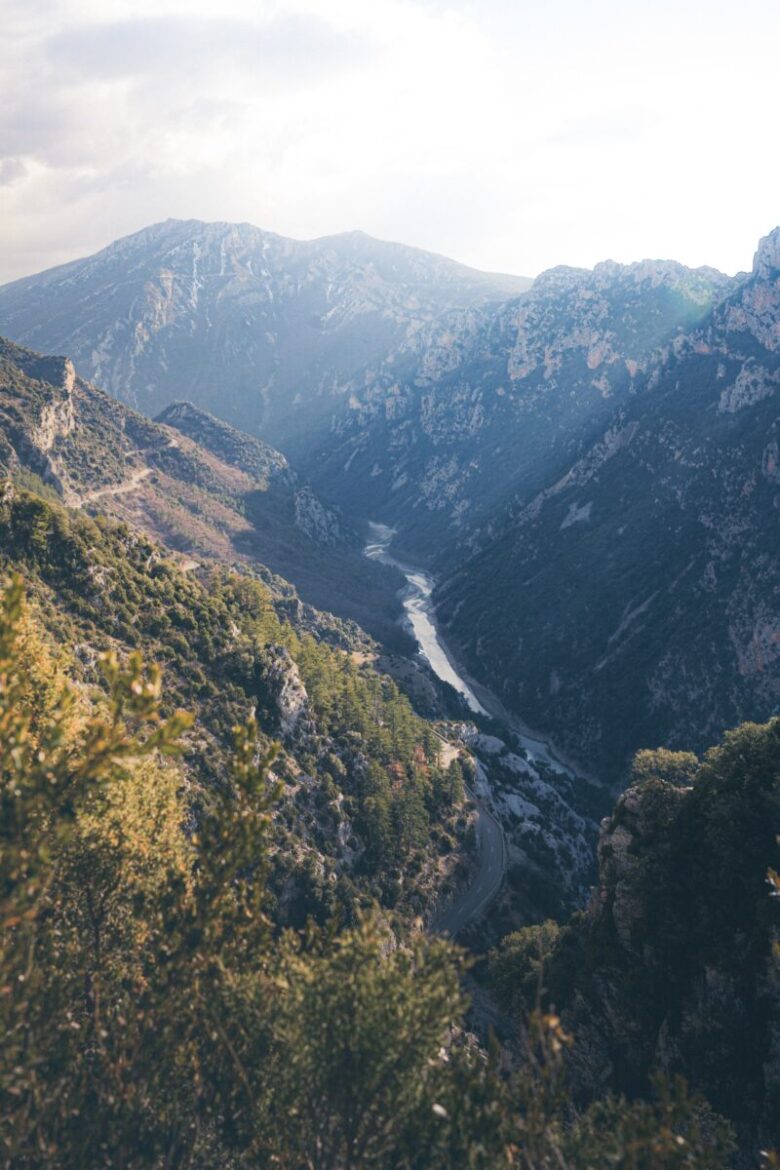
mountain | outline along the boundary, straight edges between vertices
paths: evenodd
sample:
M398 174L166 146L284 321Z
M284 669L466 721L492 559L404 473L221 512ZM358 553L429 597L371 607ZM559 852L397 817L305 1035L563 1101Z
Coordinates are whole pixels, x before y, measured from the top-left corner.
M485 274L430 253L373 239L359 231L300 243L248 225L169 220L117 241L95 255L0 288L0 330L19 342L49 352L68 352L82 376L99 383L115 397L151 416L177 400L189 400L252 433L260 431L277 444L309 430L341 403L347 383L369 364L382 362L387 352L446 308L477 305L518 293L531 283L523 278Z
M696 326L735 283L714 269L689 269L674 262L646 261L629 265L606 262L592 270L556 268L539 276L528 293L497 305L445 313L393 352L383 366L369 369L350 387L349 408L337 415L317 447L302 454L319 489L340 502L399 528L398 544L429 560L437 544L436 565L444 569L461 546L473 546L482 531L488 538L499 506L518 492L531 493L562 472L588 446L643 375L658 348Z
M400 574L362 556L361 544L336 512L324 505L278 451L189 403L174 403L151 422L78 377L68 359L42 356L0 339L0 475L33 494L32 500L15 500L2 540L18 552L18 564L38 577L43 569L32 553L64 529L78 532L76 554L57 552L58 574L47 583L64 597L95 573L119 594L113 618L130 638L129 628L144 629L148 616L137 611L144 596L154 612L159 583L145 580L143 563L153 566L161 554L150 550L149 539L164 546L179 575L192 578L192 585L177 584L176 628L189 608L206 604L198 583L230 570L263 582L298 635L310 634L356 656L373 677L393 676L425 718L464 713L454 694L442 689L426 664L404 656L416 646L398 623ZM460 747L446 749L451 758L472 756L495 787L495 799L506 822L506 869L514 876L497 913L511 923L541 907L574 905L591 878L596 815L603 807L603 794L579 789L576 776L530 757L509 735L479 737L471 725L453 734ZM221 618L237 626L266 623L251 592L233 594L233 612ZM61 503L74 514L122 522L126 539L62 518ZM356 681L313 665L318 687L353 689ZM267 690L266 669L252 663L251 650L242 651L240 680L261 678L263 695ZM215 673L208 654L199 651L188 665L196 679ZM143 644L160 658L161 616L155 616ZM298 710L300 688L295 676L281 699ZM162 640L164 651L181 641L174 632ZM105 564L120 558L119 578L131 584L117 586L116 569ZM210 612L192 621L210 626L217 620ZM145 551L138 565L135 550L141 537ZM519 799L526 814L521 823L514 807ZM186 676L179 684L183 701L188 695ZM329 604L332 617L311 606ZM417 726L430 736L430 726L420 720ZM289 648L277 625L276 639ZM242 595L250 611L241 613ZM370 634L382 637L381 649Z
M389 678L376 668L377 646L358 626L305 605L294 588L257 559L260 548L274 549L278 533L301 511L298 538L316 565L322 540L330 556L341 535L332 516L299 482L279 453L184 404L170 409L167 416L181 427L150 422L77 377L68 358L45 357L2 340L0 351L0 590L14 571L25 577L34 637L78 685L85 702L99 703L105 688L98 656L112 651L124 662L132 650L164 668L163 714L185 707L197 716L181 761L191 816L209 791L226 783L234 727L255 715L264 751L274 739L282 744L274 772L281 785L271 880L279 923L325 915L339 905L349 914L366 894L408 913L427 912L470 873L469 817L458 764L440 763L441 741ZM332 518L322 533L312 519ZM347 547L333 555L359 557ZM183 433L199 433L203 446Z
M241 475L267 477L266 491L243 489L232 552L257 558L296 582L307 601L356 619L382 639L397 639L395 581L370 574L353 533L367 519L395 527L395 554L431 568L440 582L435 597L447 636L470 670L530 725L546 732L587 771L616 781L636 748L662 743L699 746L742 718L770 716L777 703L774 495L776 283L773 236L762 244L754 272L734 278L664 260L551 269L523 291L512 278L489 278L434 256L352 235L299 244L246 227L170 221L118 242L94 257L0 289L0 319L18 334L55 336L87 367L102 370L114 395L132 398L180 437ZM294 485L289 467L250 447L257 431L283 440L286 457L306 472ZM228 428L242 418L243 436Z
M646 1075L662 1060L693 1075L738 1127L745 1159L775 1134L772 971L768 964L773 918L763 867L776 862L777 728L743 728L731 737L729 759L641 759L649 798L627 795L603 830L601 884L589 915L508 936L498 965L511 982L508 1009L496 1010L495 959L467 1017L462 952L435 934L439 908L473 893L478 914L487 910L475 832L487 801L512 830L506 886L534 914L544 873L560 913L583 877L590 827L565 804L578 778L559 774L550 755L466 726L423 721L377 664L375 644L355 626L301 604L291 586L249 560L184 559L142 531L170 496L197 474L197 510L212 528L219 497L234 508L247 475L260 491L289 474L279 454L186 403L169 408L166 424L149 422L77 379L67 359L43 357L7 343L0 373L0 756L3 997L0 1090L15 1104L1 1116L0 1143L9 1166L38 1170L42 1148L51 1166L148 1166L298 1164L349 1166L425 1165L433 1170L518 1170L531 1142L535 1165L587 1170L607 1164L695 1170L731 1170L732 1132L707 1101L677 1082L652 1099ZM527 1046L479 1042L495 1021L502 1031L530 982L546 1009L530 1019ZM142 480L155 490L120 522L92 505L122 508ZM566 1013L563 1026L549 996L553 987ZM462 745L471 740L478 762L474 770Z
M368 626L391 643L404 643L395 623L398 607L393 595L397 582L361 556L358 538L334 510L324 505L279 452L185 402L170 406L157 423L128 408L78 376L68 358L45 357L0 338L0 469L12 472L20 482L39 490L44 484L68 505L126 520L181 554L185 564L201 558L263 566L297 581L304 599L347 617L362 617Z
M780 704L780 488L780 228L759 245L752 273L715 306L698 327L662 347L576 458L561 464L538 491L518 493L482 549L443 579L438 592L439 615L476 676L492 680L507 702L532 724L550 730L578 759L587 760L600 774L619 777L631 752L646 745L701 747L741 719L767 719Z
M761 243L752 275L735 280L666 263L554 271L518 299L439 312L363 368L318 419L313 396L294 404L298 451L314 443L306 481L277 449L184 397L169 401L153 421L79 377L71 361L0 341L0 868L3 978L0 1092L14 1102L0 1119L0 1147L9 1166L128 1166L255 1165L550 1167L652 1166L654 1170L727 1170L750 1165L778 1135L777 871L779 720L740 727L707 753L642 751L598 843L598 882L585 910L556 923L585 901L604 790L563 761L558 740L607 778L622 779L631 744L663 741L703 747L722 721L777 705L780 320L780 229ZM490 679L508 706L555 733L556 745L530 735L479 682L470 714L418 662L394 661L428 685L438 723L422 718L383 667L391 659L359 625L313 607L278 570L288 563L301 587L392 631L398 576L362 558L353 521L377 513L397 526L400 545L438 568L438 616L480 680ZM477 949L503 933L498 951L472 967L473 1008L467 1017L458 950L434 935L452 922ZM439 448L460 463L464 476L425 480ZM372 398L380 362L395 363L400 377ZM327 486L343 484L344 512L333 506ZM392 470L396 490L369 489Z

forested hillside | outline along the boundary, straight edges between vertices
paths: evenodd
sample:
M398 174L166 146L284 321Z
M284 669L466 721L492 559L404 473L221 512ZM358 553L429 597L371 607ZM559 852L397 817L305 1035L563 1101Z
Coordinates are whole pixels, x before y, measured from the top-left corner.
M99 663L106 687L89 691L68 681L68 666L45 632L37 606L26 608L22 581L11 581L0 597L0 794L3 805L0 857L3 968L0 1147L7 1168L144 1168L310 1166L318 1169L442 1167L597 1170L607 1164L656 1170L721 1170L734 1150L728 1127L679 1083L650 1102L610 1097L576 1111L565 1078L570 1037L552 1012L533 1016L524 1057L509 1075L463 1031L458 957L449 945L372 914L347 927L279 933L265 881L278 827L279 784L272 782L273 753L258 752L255 724L239 726L222 780L195 803L177 763L191 718L184 713L163 714L160 673L133 654L124 666L112 652Z
M184 763L195 786L221 784L234 727L254 714L266 747L277 737L286 745L273 767L285 790L277 809L280 833L272 882L288 913L302 920L308 912L320 918L339 904L350 912L363 893L372 893L391 907L400 901L421 913L453 875L467 823L460 777L439 767L439 742L428 724L417 718L393 682L371 669L371 642L353 629L301 606L294 597L275 594L259 580L214 567L201 577L181 570L165 551L128 527L71 513L6 481L0 501L0 564L24 575L45 625L69 651L75 673L86 685L100 685L99 654L141 652L165 670L164 715L186 705L198 714L185 742Z
M647 1092L654 1076L684 1074L736 1127L744 1151L780 1143L780 978L777 946L780 906L766 875L780 866L780 719L763 725L747 724L729 733L700 760L691 752L645 751L636 756L630 785L601 829L598 884L586 910L562 926L552 922L509 935L491 958L491 980L507 1009L522 1014L534 1006L540 993L548 1011L552 1004L579 1041L572 1055L572 1088L583 1100L610 1088L639 1095Z

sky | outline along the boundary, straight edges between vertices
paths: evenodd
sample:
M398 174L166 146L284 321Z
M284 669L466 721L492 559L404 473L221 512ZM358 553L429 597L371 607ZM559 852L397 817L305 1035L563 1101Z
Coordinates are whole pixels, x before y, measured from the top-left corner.
M436 251L480 268L532 276L560 262L589 267L603 259L674 258L691 265L710 264L730 273L750 267L757 240L780 222L780 153L778 149L780 4L774 0L272 0L2 0L3 36L0 46L0 282L93 252L112 240L168 217L250 222L284 235L307 238L354 229Z

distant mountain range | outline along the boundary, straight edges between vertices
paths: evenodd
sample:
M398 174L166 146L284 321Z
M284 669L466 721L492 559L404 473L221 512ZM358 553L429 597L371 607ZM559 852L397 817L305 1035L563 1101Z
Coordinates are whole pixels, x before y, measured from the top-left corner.
M276 561L289 576L316 591L325 574L307 549L329 559L368 518L395 526L397 554L434 570L440 619L476 677L488 682L512 709L599 775L618 779L632 750L661 743L700 747L743 718L767 718L780 704L780 565L778 561L780 326L780 231L762 241L752 273L732 277L667 261L552 269L534 281L478 273L437 256L354 233L301 244L246 226L169 221L119 241L93 257L0 288L0 330L28 346L70 354L79 372L144 413L154 415L245 475L267 475L274 488L264 501L269 547L283 547L288 530L305 551ZM341 608L370 622L377 602L356 568L344 591ZM285 452L287 459L252 442L259 436ZM244 507L256 537L263 525Z
M249 225L167 220L114 243L93 256L14 283L0 290L0 317L6 334L37 350L68 353L82 374L126 403L152 416L178 399L188 399L252 433L261 432L277 443L312 430L313 422L341 403L349 384L368 364L381 363L394 347L447 308L477 305L518 293L530 285L529 279L481 273L436 255L355 232L306 242L291 240Z

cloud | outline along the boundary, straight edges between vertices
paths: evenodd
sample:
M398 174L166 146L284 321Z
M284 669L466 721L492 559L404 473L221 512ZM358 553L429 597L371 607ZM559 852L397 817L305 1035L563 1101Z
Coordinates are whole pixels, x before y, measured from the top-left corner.
M8 157L0 160L0 187L6 186L10 186L19 180L25 177L27 173L27 168L24 162L19 158Z
M54 66L75 71L84 79L166 78L187 75L193 85L201 82L204 76L220 75L226 67L271 74L276 82L295 84L300 75L320 75L336 69L343 70L358 58L365 61L369 46L364 38L340 31L317 18L298 13L279 14L266 21L211 17L163 16L115 21L97 26L73 27L48 39L45 53Z
M219 0L150 0L5 0L0 62L0 280L91 251L120 235L169 216L248 220L298 238L355 228L447 253L481 267L532 274L553 263L591 264L608 255L626 260L653 253L735 269L749 262L755 240L778 220L774 48L780 28L780 10L773 0L742 0L738 19L724 0L659 0L528 3L497 0Z

